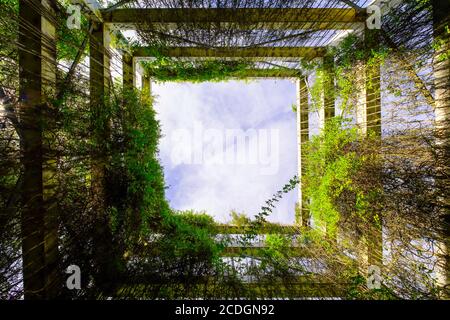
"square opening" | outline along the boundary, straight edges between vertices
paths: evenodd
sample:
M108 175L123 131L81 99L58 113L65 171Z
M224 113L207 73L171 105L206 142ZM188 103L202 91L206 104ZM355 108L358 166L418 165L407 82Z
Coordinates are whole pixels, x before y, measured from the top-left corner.
M230 223L232 211L245 214L250 218L260 212L262 206L292 178L298 174L296 114L292 107L296 102L296 83L290 79L254 79L250 81L205 82L201 83L172 82L152 83L152 92L156 97L155 108L161 127L163 137L160 142L160 155L168 188L166 194L171 206L177 210L192 210L209 214L219 223ZM295 204L298 200L298 191L294 190L284 195L267 220L282 224L293 224L295 220Z

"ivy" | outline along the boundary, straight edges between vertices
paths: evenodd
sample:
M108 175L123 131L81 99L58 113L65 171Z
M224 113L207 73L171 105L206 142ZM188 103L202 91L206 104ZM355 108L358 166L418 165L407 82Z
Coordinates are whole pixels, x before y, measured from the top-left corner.
M220 82L228 80L231 78L242 79L246 78L245 70L249 67L250 63L243 61L229 61L215 60L193 61L184 61L161 56L158 56L155 60L148 62L144 62L143 64L147 74L157 81L192 82L204 82L208 81L215 82Z
M153 99L135 91L125 91L118 94L124 99L112 102L111 109L114 129L109 146L111 157L111 163L109 167L109 176L110 190L116 191L111 196L112 202L120 213L114 216L113 225L126 229L131 234L136 231L136 223L140 234L147 234L162 219L161 215L169 210L165 197L165 186L163 172L158 157L158 145L161 134L159 123L155 118L156 114L152 106ZM135 220L137 215L139 219Z
M336 205L337 199L346 191L355 192L355 208L359 216L364 217L368 214L369 208L366 198L368 195L361 191L353 182L352 177L362 168L365 158L359 155L354 151L350 151L352 144L357 143L361 139L356 128L349 128L345 125L350 121L342 118L338 117L329 121L320 135L314 137L307 146L306 167L304 181L304 186L306 195L311 198L309 208L315 223L320 229L324 229L329 235L335 235L337 226L340 220L341 215Z

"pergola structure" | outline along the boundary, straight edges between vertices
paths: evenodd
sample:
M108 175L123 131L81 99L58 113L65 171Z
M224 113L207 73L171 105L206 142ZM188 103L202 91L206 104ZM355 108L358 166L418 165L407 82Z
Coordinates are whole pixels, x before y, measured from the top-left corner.
M138 29L145 25L154 27L163 26L168 29L179 23L190 24L200 29L212 24L243 29L252 28L275 30L286 28L321 32L332 29L338 32L357 30L364 32L368 48L376 48L380 31L368 29L365 24L368 14L365 8L351 6L352 1L340 1L342 6L333 8L259 9L254 8L231 9L133 8L118 8L104 10L92 5L93 1L77 0L90 10L88 13L93 31L90 38L90 94L93 107L98 107L108 93L110 85L110 72L109 32L113 29ZM20 19L26 24L33 25L41 31L33 36L21 31L20 44L30 50L20 50L20 94L29 97L27 103L34 105L43 101L47 91L55 87L56 71L54 6L52 0L20 0ZM165 48L162 53L169 57L196 59L213 58L229 59L242 58L257 60L272 59L283 61L322 59L329 76L323 90L320 114L322 126L335 115L334 81L332 77L334 58L328 54L326 48L331 42L315 46L308 44L301 46L253 46L210 48L192 45ZM55 258L56 235L52 230L41 233L33 232L35 225L44 222L49 226L54 214L50 207L44 215L33 211L33 198L29 205L23 212L30 217L24 227L24 231L32 235L24 243L24 274L33 275L24 279L27 290L41 290L54 280L51 272L42 272L42 266L49 266ZM357 113L357 122L363 133L373 132L381 138L381 116L380 65L361 65L362 90ZM309 140L309 108L307 75L298 70L287 69L275 73L268 69L247 70L249 77L293 77L297 79L297 102L298 170L301 180L304 155L304 144ZM151 57L145 45L123 54L123 88L131 88L136 85L138 62ZM448 90L438 89L436 93L436 119L438 126L448 123L450 111L449 95ZM42 160L30 164L29 172L41 172L42 181L29 181L38 188L43 188L44 198L52 193L51 175L42 170ZM381 232L373 239L365 258L368 265L382 265L381 258L383 254ZM447 89L450 85L450 61L439 62L436 78L446 82L439 85ZM301 213L298 218L299 225L307 226L310 219L306 204L308 200L303 194L300 186L299 203ZM445 12L447 8L444 1L432 0L435 12ZM150 91L150 78L145 74L142 81L144 90ZM93 174L101 177L104 169L100 163ZM442 15L435 14L435 27L441 26ZM25 150L25 156L35 157L36 149ZM44 238L45 247L33 246ZM42 139L31 134L29 139ZM42 10L33 10L37 3ZM39 145L39 141L35 141L32 145ZM42 53L34 56L33 51Z

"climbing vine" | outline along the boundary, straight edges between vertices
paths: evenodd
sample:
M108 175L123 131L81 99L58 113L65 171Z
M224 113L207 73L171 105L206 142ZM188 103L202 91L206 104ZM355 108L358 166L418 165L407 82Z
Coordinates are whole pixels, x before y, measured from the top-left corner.
M306 165L304 180L304 191L311 200L309 206L315 224L332 236L336 235L338 225L344 211L348 214L350 207L351 214L366 222L371 215L373 206L382 191L373 185L367 190L357 183L355 179L359 172L367 168L367 163L376 161L377 155L371 150L364 150L361 146L365 139L371 140L371 138L364 138L359 134L357 129L349 126L349 120L337 117L331 120L320 135L313 137L307 146ZM347 203L348 207L343 210L342 205L342 199L345 195L347 200L349 193L352 193L351 202Z
M250 65L250 63L243 61L203 60L205 61L184 61L158 55L155 60L143 63L144 68L149 76L158 81L207 82L205 81L219 82L228 80L231 78L242 79L246 78L245 71Z

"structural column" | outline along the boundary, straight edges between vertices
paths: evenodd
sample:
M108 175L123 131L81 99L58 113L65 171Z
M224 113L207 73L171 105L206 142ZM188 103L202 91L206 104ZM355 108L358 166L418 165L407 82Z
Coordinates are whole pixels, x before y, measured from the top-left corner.
M356 70L358 76L357 87L359 87L360 94L358 104L356 108L356 123L362 135L369 135L381 144L381 62L376 60L371 51L379 49L380 37L380 30L372 30L366 29L364 36L366 54L363 61L358 64ZM382 212L371 212L371 217L365 229L364 240L358 244L358 259L360 270L363 274L367 273L369 266L376 266L382 269L383 259L382 222ZM379 185L374 187L382 188L380 180Z
M53 2L48 0L19 0L19 37L20 119L20 131L23 167L24 167L22 191L23 206L21 219L23 276L25 299L43 299L54 298L58 293L58 263L56 210L54 204L54 197L55 162L51 156L50 150L52 145L47 132L52 125L50 99L55 94L56 74L55 7Z
M136 88L142 88L143 85L142 80L142 75L143 71L138 59L134 56L132 61L133 71L133 87Z
M122 57L122 68L123 76L122 74L123 80L123 87L124 91L129 91L133 89L133 59L131 55L127 53L124 53Z
M142 89L144 93L146 96L150 96L151 94L151 78L145 75L142 78Z
M92 190L98 203L103 202L104 197L105 159L106 155L105 144L109 134L109 120L107 117L108 99L110 87L110 61L109 42L110 38L108 30L104 24L96 22L91 22L93 25L93 31L90 38L90 99L92 118L92 127L93 140L95 147L93 151L91 160L92 180Z
M442 209L442 221L438 269L438 280L441 287L446 288L443 294L445 298L450 298L450 254L449 250L450 244L450 211L449 213L450 201L448 195L450 192L450 182L448 177L450 176L450 59L449 55L450 49L450 1L432 0L433 10L433 19L434 37L437 48L434 55L433 64L435 83L435 122L437 134L437 142L440 165L437 178L440 195L439 199Z
M323 84L322 107L319 111L319 115L321 128L324 128L327 121L335 116L335 105L334 70L334 57L331 55L326 55L323 59L322 73L323 81L322 86Z
M297 127L298 149L298 176L300 180L299 189L298 209L296 219L297 224L301 226L308 227L310 226L310 217L308 205L308 199L303 191L304 189L304 180L305 158L306 154L305 146L309 139L309 117L307 79L306 77L302 77L296 81L297 91Z
M329 122L335 115L335 88L334 65L334 56L328 54L323 57L323 62L322 66L320 70L322 79L322 86L323 90L321 98L321 103L319 111L319 115L320 129L324 131ZM324 225L324 232L329 235L328 225Z
M359 104L356 109L356 122L361 131L361 133L365 135L369 133L381 137L381 69L380 62L375 60L376 58L371 57L371 50L379 48L380 34L380 30L371 30L365 29L365 42L367 55L364 61L359 64L356 71L359 76L359 80L357 84L360 89L360 95ZM374 61L367 61L371 59Z
M108 203L107 202L108 197L106 185L106 165L109 161L107 143L110 138L110 120L109 116L111 75L110 72L110 58L111 56L109 48L110 40L110 33L105 24L92 21L93 25L93 30L90 40L90 87L92 135L93 147L91 153L91 189L95 219L92 237L94 245L93 256L94 261L97 266L94 280L96 286L105 292L111 292L115 289L111 288L114 282L112 280L117 274L115 257L115 249L112 242L112 232L110 226L110 216L107 210Z
M365 83L366 93L366 132L371 135L377 138L381 146L382 131L381 124L381 62L376 60L377 58L372 57L373 61L365 66L365 73L366 79ZM372 265L382 268L383 260L382 221L382 212L373 212L368 238L369 251L368 252L368 260L369 266ZM380 42L380 30L366 30L365 35L366 50L367 54L373 50L378 50ZM379 187L382 188L380 180L379 182Z

